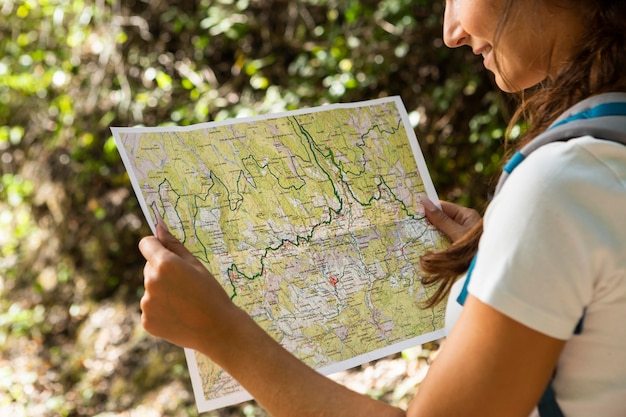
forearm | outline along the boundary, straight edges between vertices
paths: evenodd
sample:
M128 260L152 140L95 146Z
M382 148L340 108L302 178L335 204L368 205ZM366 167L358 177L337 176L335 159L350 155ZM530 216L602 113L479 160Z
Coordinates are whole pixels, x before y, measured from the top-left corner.
M347 389L313 370L283 348L264 331L244 312L236 308L234 314L238 316L231 321L238 326L229 328L223 336L228 342L222 343L218 340L207 340L202 350L226 371L240 382L245 389L252 394L259 403L275 417L370 416L404 416L404 412L398 409Z

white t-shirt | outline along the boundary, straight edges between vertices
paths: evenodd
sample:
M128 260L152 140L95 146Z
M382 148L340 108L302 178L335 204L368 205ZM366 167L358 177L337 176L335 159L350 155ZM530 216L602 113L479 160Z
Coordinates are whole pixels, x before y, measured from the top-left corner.
M534 152L515 169L486 212L478 256L468 291L483 302L532 329L567 342L558 364L554 387L559 405L567 417L626 417L626 146L588 136L545 145ZM450 328L458 311L455 300L464 279L456 283L450 298L446 327ZM582 315L585 310L582 334L574 336L573 332Z

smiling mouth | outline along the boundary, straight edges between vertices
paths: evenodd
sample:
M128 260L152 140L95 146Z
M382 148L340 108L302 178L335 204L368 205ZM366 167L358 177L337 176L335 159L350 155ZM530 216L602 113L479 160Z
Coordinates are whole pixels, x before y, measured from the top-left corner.
M486 46L473 51L477 55L481 55L483 59L483 64L487 69L490 62L490 60L493 49L491 46Z
M492 47L488 45L486 46L485 46L473 51L475 55L482 55L484 59L492 50Z

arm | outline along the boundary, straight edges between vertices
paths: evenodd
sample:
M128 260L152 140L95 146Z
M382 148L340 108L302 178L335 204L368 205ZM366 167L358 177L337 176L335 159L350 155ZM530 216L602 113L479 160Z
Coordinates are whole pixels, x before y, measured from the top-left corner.
M467 416L489 417L494 416L527 417L537 403L550 378L565 342L539 333L513 320L470 295L467 300L460 317L437 358L429 369L428 375L421 386L407 413L408 417Z
M157 226L157 237L145 237L140 243L140 249L147 261L144 273L146 291L141 301L143 326L153 335L164 338L177 345L192 348L208 356L233 376L275 417L308 416L404 416L402 411L354 392L319 374L290 354L269 336L242 310L235 306L211 274L167 230L161 221ZM527 416L546 385L564 342L536 332L512 320L470 296L458 322L408 410L408 415L418 417L472 415L489 416Z
M180 346L189 347L208 356L242 384L264 408L276 417L311 416L403 416L402 411L354 392L319 374L285 350L264 331L242 310L235 306L220 285L195 257L185 249L177 239L169 233L163 222L157 223L157 237L145 237L138 246L147 261L144 272L146 290L141 302L143 327L150 333Z

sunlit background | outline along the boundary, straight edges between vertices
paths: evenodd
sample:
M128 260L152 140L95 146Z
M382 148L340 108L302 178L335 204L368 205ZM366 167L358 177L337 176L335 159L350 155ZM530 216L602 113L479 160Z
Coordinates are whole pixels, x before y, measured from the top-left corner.
M197 416L182 350L148 336L140 326L138 301L142 292L142 260L136 246L140 237L149 234L109 130L110 126L185 124L282 111L334 102L349 102L400 94L409 112L428 165L441 198L483 209L489 183L498 169L507 107L477 58L468 51L446 49L440 36L444 1L418 0L348 1L330 0L234 0L126 1L0 0L0 416ZM338 376L356 390L405 407L438 347L433 343ZM261 416L266 414L253 402L206 414L210 416Z

